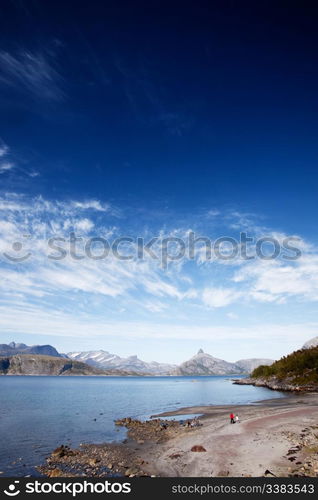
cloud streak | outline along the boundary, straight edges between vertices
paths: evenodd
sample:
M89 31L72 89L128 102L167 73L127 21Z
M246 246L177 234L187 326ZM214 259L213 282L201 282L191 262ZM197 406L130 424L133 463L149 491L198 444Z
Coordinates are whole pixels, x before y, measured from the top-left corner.
M10 151L9 147L2 141L0 143L0 175L10 171L15 167L15 164L7 159L8 156Z
M5 333L20 334L49 335L53 337L70 337L82 339L89 338L95 339L100 338L106 340L110 337L128 339L170 339L189 340L193 339L210 341L227 340L256 340L263 337L272 342L291 341L300 345L308 338L315 336L318 327L318 323L288 323L283 325L278 323L263 324L243 327L237 326L216 326L200 326L195 323L179 324L164 322L112 321L108 321L103 318L92 318L79 313L76 317L61 311L45 311L18 301L13 306L0 306L0 328Z
M62 88L63 81L62 77L56 68L55 63L51 56L43 51L34 52L22 49L16 53L12 53L5 51L0 51L0 84L8 88L13 89L18 92L22 91L29 94L34 98L46 101L57 102L61 101L66 97Z
M0 163L0 174L2 174L11 170L15 167L15 164L13 162L5 161L7 162Z
M9 147L5 144L0 144L0 158L1 158L7 155L9 151Z

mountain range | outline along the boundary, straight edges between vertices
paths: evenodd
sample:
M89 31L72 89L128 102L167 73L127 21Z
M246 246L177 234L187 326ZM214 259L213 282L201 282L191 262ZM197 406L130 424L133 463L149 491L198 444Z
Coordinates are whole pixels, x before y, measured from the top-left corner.
M50 345L37 345L31 346L21 343L12 342L9 344L0 344L0 358L11 358L18 355L25 355L34 356L28 359L35 361L34 355L39 356L48 356L52 358L61 358L80 362L83 374L94 374L94 370L90 370L89 367L99 370L108 375L129 375L152 376L175 375L179 376L204 375L222 375L247 374L251 372L261 365L271 365L275 360L258 358L242 359L235 362L229 362L215 357L205 352L201 349L192 357L179 365L164 363L160 363L155 361L147 362L140 359L135 355L127 357L122 357L104 350L86 351L73 351L66 354L59 353L56 348ZM318 336L311 339L304 344L302 349L307 349L318 346ZM26 367L26 357L18 359L23 359ZM46 362L42 360L41 367Z
M68 357L75 360L85 362L92 366L108 370L112 369L130 371L144 375L152 375L156 376L163 375L224 375L249 373L255 368L260 365L267 365L272 364L275 360L263 359L251 359L241 360L235 363L231 363L214 357L200 349L197 354L187 361L179 365L154 362L146 362L141 360L136 356L130 356L126 358L121 358L120 356L101 350L95 351L73 352L68 352Z
M44 355L56 357L65 357L65 355L60 354L55 348L50 345L40 345L28 346L25 344L12 342L8 344L0 344L0 356L11 356L19 354L31 354Z
M133 372L146 375L169 375L177 369L177 365L154 362L144 362L135 355L124 358L114 354L109 353L108 351L99 350L97 351L71 352L67 354L69 358L87 363L92 366L104 369L109 369L123 370L129 372Z
M214 357L200 349L197 354L177 367L177 368L174 374L179 375L223 375L236 374L249 373L256 367L262 365L270 365L275 361L268 359L248 359L240 360L234 363L228 362L224 360Z

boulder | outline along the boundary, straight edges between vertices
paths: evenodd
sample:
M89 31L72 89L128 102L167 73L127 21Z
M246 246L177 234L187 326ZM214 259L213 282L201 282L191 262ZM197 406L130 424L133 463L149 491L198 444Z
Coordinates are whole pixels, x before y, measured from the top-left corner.
M194 445L191 449L192 452L206 452L206 449L201 445Z

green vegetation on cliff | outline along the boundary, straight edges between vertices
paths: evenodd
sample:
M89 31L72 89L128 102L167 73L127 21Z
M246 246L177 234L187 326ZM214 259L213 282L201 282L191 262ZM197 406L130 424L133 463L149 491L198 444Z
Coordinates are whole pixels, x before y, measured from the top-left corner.
M312 348L299 350L294 352L289 355L282 358L269 366L261 365L252 372L251 377L254 378L264 378L275 377L279 380L287 379L294 384L300 385L313 384L318 384L318 346Z

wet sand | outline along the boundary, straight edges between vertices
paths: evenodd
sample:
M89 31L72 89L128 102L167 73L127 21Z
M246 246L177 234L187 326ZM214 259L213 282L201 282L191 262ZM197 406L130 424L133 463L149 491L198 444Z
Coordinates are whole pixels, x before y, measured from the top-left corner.
M318 393L293 395L284 398L267 400L250 405L234 406L199 406L185 408L155 416L161 418L156 422L132 422L127 424L129 438L124 445L85 445L85 460L82 450L76 451L78 458L64 456L60 460L54 460L40 471L51 476L52 470L59 470L59 463L63 460L65 474L65 464L73 460L73 464L79 460L92 463L98 449L99 468L111 459L109 454L111 449L121 456L113 463L112 472L129 476L152 475L166 477L218 477L227 476L232 477L273 475L282 477L293 476L318 476ZM201 427L189 428L164 420L165 418L184 414L202 414ZM232 412L239 414L240 423L230 424L229 415ZM101 475L94 468L87 471L94 475ZM195 446L202 447L205 451L191 451ZM72 476L77 474L75 465ZM163 420L167 423L165 428L162 424ZM80 475L85 475L82 468Z

